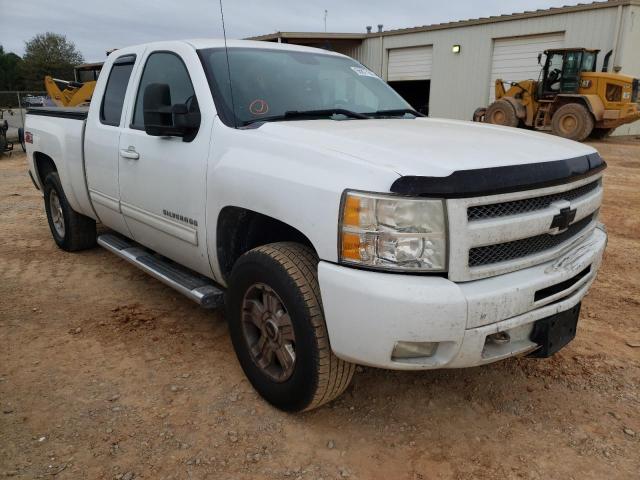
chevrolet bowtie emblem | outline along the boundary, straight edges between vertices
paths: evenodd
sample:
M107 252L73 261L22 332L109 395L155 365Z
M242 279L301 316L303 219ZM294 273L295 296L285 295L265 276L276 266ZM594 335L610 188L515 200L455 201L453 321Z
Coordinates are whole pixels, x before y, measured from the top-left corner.
M556 228L560 231L566 230L575 218L576 214L576 209L571 209L569 206L560 210L560 213L554 216L550 228L552 229Z

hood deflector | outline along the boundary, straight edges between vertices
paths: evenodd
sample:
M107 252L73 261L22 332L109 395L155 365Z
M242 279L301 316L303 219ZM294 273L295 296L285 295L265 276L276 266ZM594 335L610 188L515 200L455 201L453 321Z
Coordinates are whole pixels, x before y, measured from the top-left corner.
M478 169L455 171L447 177L405 176L399 178L391 185L390 192L413 196L456 198L491 195L543 188L573 182L597 173L606 168L606 163L597 152L589 155L563 160L520 165L495 167Z

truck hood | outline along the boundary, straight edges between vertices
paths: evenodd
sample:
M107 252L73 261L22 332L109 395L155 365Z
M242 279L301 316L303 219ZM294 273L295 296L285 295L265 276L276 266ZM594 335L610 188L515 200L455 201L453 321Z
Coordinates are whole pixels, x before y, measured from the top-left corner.
M417 176L446 177L456 171L527 164L569 159L597 152L589 146L547 134L485 124L452 120L419 118L414 119L330 120L309 120L266 123L256 130L273 137L279 137L289 142L296 142L353 157L377 167L386 167L402 176Z

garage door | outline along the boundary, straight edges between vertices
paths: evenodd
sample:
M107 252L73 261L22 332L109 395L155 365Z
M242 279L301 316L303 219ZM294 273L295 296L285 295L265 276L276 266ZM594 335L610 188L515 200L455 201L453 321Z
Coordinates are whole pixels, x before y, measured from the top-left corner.
M419 46L421 47L398 48L389 50L387 81L427 80L431 78L431 74L433 51L432 46Z
M551 34L500 39L495 39L492 60L491 82L489 87L490 91L489 97L491 102L495 99L495 80L499 78L506 81L514 81L530 79L538 79L541 68L537 61L538 54L548 49L560 48L564 47L564 33Z

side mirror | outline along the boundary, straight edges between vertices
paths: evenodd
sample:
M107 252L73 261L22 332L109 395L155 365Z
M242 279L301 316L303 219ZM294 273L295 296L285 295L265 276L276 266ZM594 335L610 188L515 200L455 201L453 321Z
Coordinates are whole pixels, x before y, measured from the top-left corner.
M539 66L541 64L542 54L543 53L539 53L537 58Z
M168 84L153 83L146 86L143 96L143 108L144 128L146 133L153 136L170 136L183 137L187 142L194 138L199 128L201 117L199 111L190 111L189 107L185 104L171 104L170 88Z

